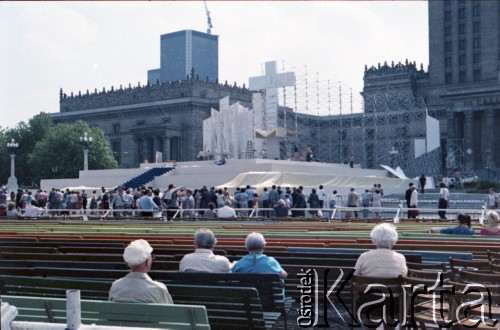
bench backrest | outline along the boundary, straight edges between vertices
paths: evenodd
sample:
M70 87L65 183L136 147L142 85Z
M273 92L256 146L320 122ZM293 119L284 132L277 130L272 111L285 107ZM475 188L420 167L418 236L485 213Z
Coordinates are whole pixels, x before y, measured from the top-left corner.
M169 285L168 289L175 303L198 305L202 305L206 307L211 326L216 329L232 329L237 328L262 329L266 327L262 305L260 301L259 294L255 288L245 287L198 286L189 285Z
M256 288L259 294L260 300L264 311L281 311L283 308L283 289L284 285L278 274L251 274L229 273L215 273L193 272L173 272L169 274L167 279L161 280L168 287L172 284L202 285L217 286L248 287Z
M235 324L242 324L246 328L265 328L264 311L257 290L251 287L235 287L199 285L180 285L167 283L168 290L176 304L205 306L211 325L215 328L234 328ZM84 279L49 278L14 276L0 275L0 291L1 295L34 296L50 299L58 297L64 298L67 290L80 290L81 297L85 299L94 299L107 300L112 281L99 281Z
M109 292L112 282L111 280L96 281L75 279L59 278L45 278L25 276L20 276L0 275L0 294L4 295L21 296L39 296L53 298L64 298L66 295L66 290L80 290L80 297L83 299L98 300L108 300Z
M81 300L81 318L82 324L90 324L120 326L129 326L155 328L190 329L210 329L205 306L170 305L162 304L128 303L122 303L93 300ZM18 309L18 315L15 321L66 323L66 299L59 298L18 296L1 295L1 299Z

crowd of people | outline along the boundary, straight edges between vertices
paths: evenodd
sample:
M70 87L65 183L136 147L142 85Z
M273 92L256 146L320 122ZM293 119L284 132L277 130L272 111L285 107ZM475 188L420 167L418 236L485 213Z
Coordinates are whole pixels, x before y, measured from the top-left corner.
M236 218L252 216L282 218L286 217L329 218L337 206L347 207L343 212L346 219L375 217L381 219L382 201L385 192L380 184L376 184L359 194L355 188L351 188L347 196L340 196L335 189L331 194L327 193L322 185L311 189L310 194L305 194L303 186L283 188L279 186L264 187L261 194L253 187L249 185L238 187L232 192L227 188L203 187L197 190L170 184L167 190L162 193L159 188L143 187L135 189L120 187L109 190L103 187L100 191L95 190L89 195L84 191L52 189L49 193L39 188L34 194L31 190L20 189L7 194L5 190L0 190L0 216L20 216L35 217L49 210L51 214L69 214L79 210L91 213L101 210L109 210L109 214L117 217L130 215L145 217L165 217L170 220L174 217L211 219L216 218ZM426 184L419 179L419 190L411 181L405 195L408 218L419 218L419 197ZM450 193L445 183L440 183L438 202L438 214L441 219L447 219L446 213L450 203ZM500 196L491 188L484 203L489 210L495 210L499 205Z

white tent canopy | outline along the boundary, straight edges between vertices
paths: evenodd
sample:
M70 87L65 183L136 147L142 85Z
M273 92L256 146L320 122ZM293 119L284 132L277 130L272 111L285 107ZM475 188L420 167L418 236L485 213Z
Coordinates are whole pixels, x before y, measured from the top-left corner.
M260 191L265 187L270 187L273 185L284 187L294 187L303 186L306 193L310 192L311 188L318 188L319 185L323 185L325 190L329 191L334 189L341 193L347 193L351 187L356 188L358 192L367 188L371 188L374 183L379 183L383 186L395 188L402 191L407 185L404 180L397 178L366 176L357 176L318 174L295 173L293 172L247 172L240 174L232 180L221 185L217 188L227 187L231 189L238 187L242 187L249 185Z

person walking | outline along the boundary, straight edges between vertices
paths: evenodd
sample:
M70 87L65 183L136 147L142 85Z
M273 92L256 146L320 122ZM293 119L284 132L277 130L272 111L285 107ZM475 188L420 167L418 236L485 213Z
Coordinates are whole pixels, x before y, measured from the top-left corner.
M410 218L417 218L419 211L417 210L418 204L418 193L415 186L412 186L411 190L410 205L411 211L409 219Z
M359 196L355 190L355 188L351 188L350 191L350 192L347 197L347 206L351 208L357 208L358 206ZM346 212L346 218L352 218L352 214L351 211L347 211L349 212ZM354 210L354 214L355 218L358 218L358 214L357 210Z
M426 178L424 174L421 174L421 178L420 176L419 181L421 190L421 194L424 194L424 190L426 183Z
M370 207L370 203L371 195L370 190L367 188L361 195L361 205L363 208L362 210L363 218L368 218L368 212L369 212L368 208Z
M442 209L447 209L449 206L449 197L450 195L445 183L440 183L440 193L438 203L438 208L440 209L438 212L440 219L447 219L446 216L446 211Z
M414 185L411 181L409 184L409 188L406 190L405 195L406 205L408 210L407 211L407 218L411 218L410 201L411 200L412 188Z

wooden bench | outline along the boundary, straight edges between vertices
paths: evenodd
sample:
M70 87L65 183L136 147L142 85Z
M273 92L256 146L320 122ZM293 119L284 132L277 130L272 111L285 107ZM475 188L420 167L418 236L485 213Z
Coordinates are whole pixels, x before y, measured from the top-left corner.
M257 289L263 309L264 313L273 312L278 312L286 319L287 312L291 309L292 299L285 300L284 293L284 284L278 274L254 274L232 273L215 273L193 272L173 272L168 274L168 278L161 281L170 288L172 284L198 285L217 286L246 287L251 287Z
M0 275L0 295L25 296L39 296L57 298L64 298L66 295L66 290L80 290L80 297L83 299L98 300L108 300L110 287L111 289L112 280L100 280L102 281L61 278L45 278L26 276Z
M245 287L198 286L190 285L169 285L168 289L175 303L201 305L206 306L211 326L215 329L259 329L272 328L280 316L280 312L264 312L259 296L258 292L255 288Z
M62 268L70 270L71 269L94 269L129 270L129 266L124 261L120 262L115 262L83 261L57 260L2 260L1 263L2 267L14 267L37 268ZM177 271L179 267L179 261L156 261L154 265L155 270L172 271Z
M122 303L94 300L87 300L81 299L81 318L82 324L89 324L119 326L129 326L153 328L186 329L210 329L206 308L201 306L133 303ZM0 299L16 307L19 313L15 321L66 323L66 299L59 298L19 296L2 295Z
M205 306L211 325L214 329L252 328L259 329L272 328L280 316L280 312L264 312L258 292L255 288L245 287L231 287L199 285L179 285L168 283L166 284L175 304L194 305L200 305ZM68 289L79 290L81 297L85 299L98 299L103 300L107 299L112 282L111 280L99 280L56 278L49 278L14 276L1 275L0 280L0 291L1 295L34 296L53 298L63 298Z

